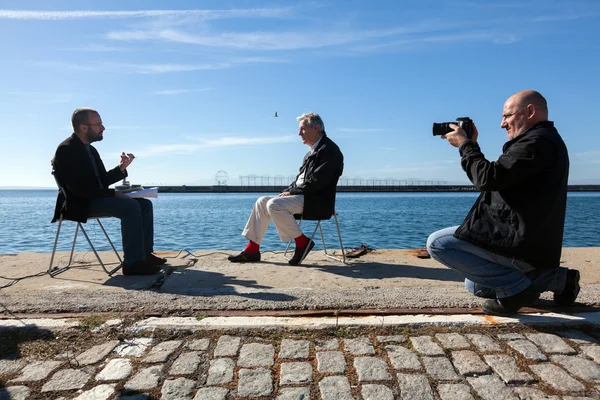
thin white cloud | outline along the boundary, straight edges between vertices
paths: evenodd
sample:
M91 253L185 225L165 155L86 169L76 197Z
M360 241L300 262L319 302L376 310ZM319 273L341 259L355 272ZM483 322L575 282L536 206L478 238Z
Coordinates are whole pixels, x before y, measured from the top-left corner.
M203 149L222 147L228 147L254 145L267 145L292 142L296 141L297 137L290 135L291 136L267 137L223 137L215 139L194 138L195 142L191 143L166 144L152 145L143 148L138 151L132 152L138 157L147 157L162 156L176 154L191 154Z
M201 89L177 89L163 90L159 90L152 92L153 94L162 95L176 95L180 94L191 93L209 91L214 90L211 88L203 88Z
M244 18L256 17L260 18L281 17L290 14L291 8L259 8L257 9L206 10L191 9L193 10L148 10L126 11L86 11L84 10L64 11L20 10L0 9L0 19L31 20L65 20L88 19L132 18L182 17L199 17L203 19Z
M385 29L373 30L322 31L316 32L307 31L295 32L271 32L267 31L245 32L223 32L216 34L205 32L198 34L171 29L130 30L110 32L105 36L109 39L121 41L131 41L154 40L197 45L212 48L221 48L272 51L311 49L352 44L372 40L380 40L386 38L391 38L401 35L442 31L452 25L436 20L410 25Z
M136 51L134 48L130 47L111 46L99 44L90 44L90 45L79 47L74 47L58 48L57 51L66 51L70 52L74 51L79 52L97 52L101 53L118 52L129 52Z
M591 18L599 16L597 13L593 13L569 14L567 13L565 14L547 15L535 17L531 20L534 22L551 22L570 21Z
M286 61L281 59L262 57L249 57L247 58L238 58L220 62L196 64L145 64L113 63L109 62L84 64L80 63L69 63L53 61L35 62L34 65L45 67L51 67L61 69L91 72L100 72L120 74L158 74L178 72L186 72L208 70L219 70L232 68L240 65L254 63L281 63Z

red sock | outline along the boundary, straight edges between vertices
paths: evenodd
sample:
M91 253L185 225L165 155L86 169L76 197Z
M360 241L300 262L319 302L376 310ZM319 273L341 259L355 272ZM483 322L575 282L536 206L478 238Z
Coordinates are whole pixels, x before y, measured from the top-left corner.
M305 248L309 241L309 239L303 234L293 239L295 240L296 248Z
M260 246L260 245L252 241L249 241L247 245L243 251L247 254L252 253L259 252Z

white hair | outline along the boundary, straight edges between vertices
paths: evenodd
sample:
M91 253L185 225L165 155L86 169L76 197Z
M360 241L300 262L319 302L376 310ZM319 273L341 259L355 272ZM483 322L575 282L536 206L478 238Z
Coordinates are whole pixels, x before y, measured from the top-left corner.
M301 122L305 120L307 121L309 125L313 127L316 126L318 127L321 134L325 134L325 130L323 121L318 113L310 112L311 113L306 113L296 118L300 122Z

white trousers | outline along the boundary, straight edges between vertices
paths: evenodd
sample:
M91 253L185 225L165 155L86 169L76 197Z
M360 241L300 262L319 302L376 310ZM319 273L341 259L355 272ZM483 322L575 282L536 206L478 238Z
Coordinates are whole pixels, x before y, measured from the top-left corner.
M291 240L303 234L293 215L303 213L304 195L289 195L291 196L275 197L265 196L261 197L256 201L248 221L241 235L256 243L260 244L271 220L273 220L280 238L284 242Z

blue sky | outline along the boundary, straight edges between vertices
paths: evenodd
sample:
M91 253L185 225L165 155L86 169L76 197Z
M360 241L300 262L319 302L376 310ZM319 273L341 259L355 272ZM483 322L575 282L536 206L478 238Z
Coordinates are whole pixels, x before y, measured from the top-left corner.
M345 154L345 177L439 180L467 184L457 150L431 133L431 124L469 115L479 127L481 146L488 159L497 159L507 136L500 126L503 103L508 96L523 89L537 89L548 99L550 114L569 149L571 164L570 183L600 183L600 79L600 1L550 0L292 1L24 1L0 0L0 139L3 144L0 156L0 186L53 186L49 164L58 143L71 134L70 115L77 107L88 106L98 109L106 126L103 142L95 143L107 167L117 165L121 151L132 152L139 158L128 168L132 184L214 185L217 171L228 171L230 184L239 184L239 176L294 176L307 149L297 136L297 115L312 111L321 113L328 134Z

